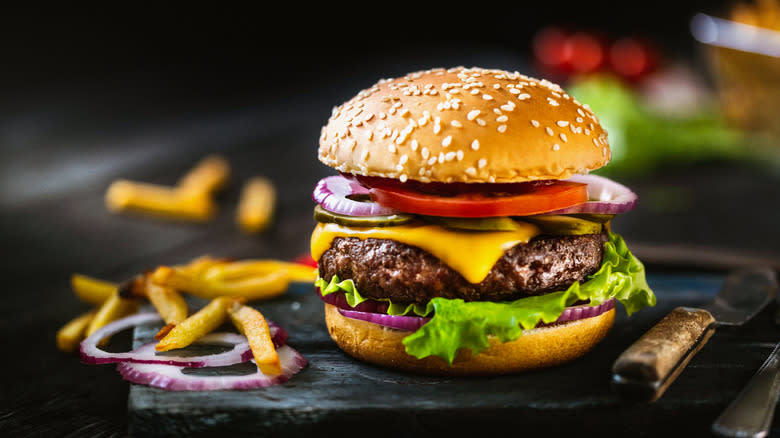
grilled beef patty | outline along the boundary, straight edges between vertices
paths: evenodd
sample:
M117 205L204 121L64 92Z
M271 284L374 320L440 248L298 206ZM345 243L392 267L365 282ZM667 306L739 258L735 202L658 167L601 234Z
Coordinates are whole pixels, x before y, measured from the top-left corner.
M510 300L562 290L598 270L601 264L604 245L608 237L605 233L571 236L538 236L526 244L519 244L508 251L499 259L485 279L478 284L469 283L460 274L426 251L397 241L381 239L335 238L330 247L319 260L319 272L321 277L329 281L335 274L342 280L351 278L363 296L374 298L387 298L399 303L426 303L434 297L459 298L468 301L499 301Z

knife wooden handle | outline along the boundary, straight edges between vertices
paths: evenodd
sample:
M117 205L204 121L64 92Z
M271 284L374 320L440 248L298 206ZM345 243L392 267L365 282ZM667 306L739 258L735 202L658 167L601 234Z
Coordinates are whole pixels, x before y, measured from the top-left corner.
M701 309L678 307L667 315L620 355L613 365L612 387L621 397L644 401L653 401L658 399L682 371L694 355L704 346L715 330L715 319L708 311Z

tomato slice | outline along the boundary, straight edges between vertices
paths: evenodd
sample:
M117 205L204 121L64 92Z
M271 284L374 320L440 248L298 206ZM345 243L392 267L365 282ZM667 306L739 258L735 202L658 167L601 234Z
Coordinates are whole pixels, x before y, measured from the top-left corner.
M501 185L500 192L490 191L479 192L468 190L453 194L443 195L422 192L399 184L377 184L373 181L370 190L371 199L382 205L405 212L432 216L465 217L525 216L544 213L585 203L588 199L586 184L564 181L546 181L542 184L521 183L507 191L506 183ZM483 183L482 188L487 189L489 185Z

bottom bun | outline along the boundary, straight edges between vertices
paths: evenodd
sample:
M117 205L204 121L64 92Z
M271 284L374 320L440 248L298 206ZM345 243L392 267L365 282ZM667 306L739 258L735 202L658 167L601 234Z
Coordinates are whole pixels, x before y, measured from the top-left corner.
M503 343L491 335L488 339L490 346L477 355L472 355L469 349L460 349L451 367L445 360L435 356L418 359L406 353L401 340L412 332L389 328L370 322L344 317L334 305L325 304L326 325L332 338L343 351L360 360L377 365L421 374L442 375L494 375L514 373L558 365L581 357L603 339L614 323L615 309L611 309L599 316L541 327L526 331L514 341Z

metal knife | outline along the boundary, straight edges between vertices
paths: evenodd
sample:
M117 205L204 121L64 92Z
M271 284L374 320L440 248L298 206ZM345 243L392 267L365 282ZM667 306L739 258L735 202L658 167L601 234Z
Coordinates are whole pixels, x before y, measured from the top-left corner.
M728 276L715 299L702 308L678 307L668 314L619 356L612 367L612 387L621 397L641 401L656 401L683 370L690 360L706 343L713 334L717 326L741 326L762 310L777 294L777 281L775 273L772 269L761 267L737 270Z
M720 415L712 426L712 431L717 435L727 437L766 437L771 425L776 403L780 394L780 343L778 343L757 373L748 384Z

